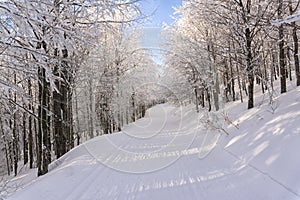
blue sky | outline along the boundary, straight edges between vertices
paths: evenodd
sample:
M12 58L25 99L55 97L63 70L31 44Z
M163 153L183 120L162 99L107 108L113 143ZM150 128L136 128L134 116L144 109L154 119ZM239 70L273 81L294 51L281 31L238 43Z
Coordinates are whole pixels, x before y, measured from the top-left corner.
M142 14L149 16L149 18L144 26L144 33L141 39L143 47L150 48L162 48L161 46L163 38L161 35L161 31L164 23L172 24L174 21L171 16L172 14L173 16L174 11L173 7L177 7L181 5L182 4L182 0L141 0L140 2ZM161 55L161 53L157 52L156 53L156 58L153 58L158 62L159 62Z
M172 15L174 11L172 7L177 7L181 5L183 1L179 0L141 0L140 3L142 12L146 15L150 15L149 22L145 25L148 27L161 27L163 22L170 23L174 22L173 21L173 20L170 16Z

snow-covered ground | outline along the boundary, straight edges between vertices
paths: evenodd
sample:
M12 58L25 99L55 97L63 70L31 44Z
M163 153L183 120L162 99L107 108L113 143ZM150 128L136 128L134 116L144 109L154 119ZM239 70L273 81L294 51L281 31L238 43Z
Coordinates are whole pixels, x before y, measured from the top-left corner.
M195 114L193 106L178 108L168 104L158 105L148 110L146 117L128 126L120 133L95 138L77 147L58 160L52 163L48 174L28 182L36 171L26 171L9 184L21 184L21 180L28 183L7 199L16 200L37 200L112 199L199 199L232 200L236 199L251 200L256 199L267 200L300 199L300 161L299 157L300 147L300 89L299 87L276 99L272 106L265 103L258 107L258 103L263 101L263 96L258 97L256 108L246 111L246 103L235 102L227 104L225 109L218 116L223 115L229 117L219 123L229 135L204 126L199 121L206 121L208 116L201 114Z

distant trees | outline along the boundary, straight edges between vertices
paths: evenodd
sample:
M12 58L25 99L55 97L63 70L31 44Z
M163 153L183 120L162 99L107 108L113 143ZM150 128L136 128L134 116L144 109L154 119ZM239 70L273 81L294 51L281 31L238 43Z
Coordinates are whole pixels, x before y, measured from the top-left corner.
M123 1L87 1L57 0L25 1L7 0L0 2L0 111L1 158L4 154L7 172L17 174L21 160L31 168L38 167L38 175L42 175L48 172L48 166L54 156L60 157L80 142L81 134L84 130L80 112L81 107L87 108L88 124L89 138L94 136L94 130L98 130L99 134L120 130L122 117L126 118L130 114L122 110L112 112L115 105L124 106L121 102L111 103L122 96L122 91L119 91L118 85L124 80L120 79L129 71L149 63L149 58L132 40L128 41L130 29L140 14L135 0ZM83 101L79 98L84 95ZM111 125L115 128L106 128ZM129 97L125 100L129 102Z
M80 70L77 77L75 89L76 93L76 103L81 106L76 109L76 123L77 131L81 133L78 137L92 138L97 135L111 133L116 131L120 131L122 126L136 120L140 112L144 112L149 105L141 106L137 100L139 94L147 94L149 90L139 91L135 90L145 82L154 82L157 76L155 72L155 65L147 51L140 46L139 41L139 31L126 24L122 25L113 25L108 29L104 29L103 36L99 40L96 46L89 55L84 63L85 67ZM141 104L147 104L148 100L143 98ZM143 107L142 110L136 108ZM138 72L143 70L143 73ZM142 75L147 72L147 75Z
M233 101L239 98L243 102L245 94L248 98L248 109L255 107L254 96L254 88L255 84L260 85L262 92L273 91L274 81L280 78L281 89L281 93L286 92L286 82L288 78L292 80L293 72L295 70L297 86L299 70L298 39L297 30L300 28L294 24L282 24L277 27L271 24L275 20L284 18L288 15L296 12L300 2L286 1L240 0L238 1L212 1L192 0L190 1L185 1L182 6L177 9L181 17L177 19L177 23L173 26L169 26L166 30L172 33L172 35L167 43L170 49L167 55L167 63L168 67L175 69L181 74L186 77L186 81L190 84L195 96L194 100L198 111L198 105L204 106L211 110L213 104L215 110L219 110L219 104L223 102ZM200 98L196 97L200 94Z

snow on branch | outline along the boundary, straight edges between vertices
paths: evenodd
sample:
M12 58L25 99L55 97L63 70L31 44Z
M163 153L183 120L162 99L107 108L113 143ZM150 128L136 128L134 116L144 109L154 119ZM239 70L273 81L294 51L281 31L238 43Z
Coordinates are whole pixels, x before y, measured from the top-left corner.
M284 19L277 20L272 22L272 25L279 26L282 24L286 23L290 23L295 22L300 20L300 11L297 11L299 12L293 15L291 15Z

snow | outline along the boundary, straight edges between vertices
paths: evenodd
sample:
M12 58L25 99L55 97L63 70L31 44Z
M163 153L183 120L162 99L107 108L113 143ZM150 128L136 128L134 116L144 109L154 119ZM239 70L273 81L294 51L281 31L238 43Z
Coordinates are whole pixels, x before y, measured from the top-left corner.
M289 200L300 199L300 162L299 158L300 144L300 89L299 87L275 99L276 105L273 109L265 103L250 110L246 110L246 103L235 102L227 104L223 112L227 114L232 123L223 122L223 127L230 135L209 128L198 123L208 116L195 113L193 106L176 107L168 103L155 106L147 111L146 116L136 122L125 127L122 132L110 135L97 137L77 147L51 164L49 173L31 181L24 185L15 193L7 198L11 200L38 199L48 200L89 199L212 199L232 200L237 199L249 200L256 199ZM22 174L10 183L20 183L23 177L31 177L35 171L27 171L28 174ZM264 96L257 95L258 99L264 100Z
M279 20L275 21L272 22L272 24L276 26L280 26L282 24L286 23L290 23L298 21L300 21L300 11L299 9L298 13L289 16L284 19Z

